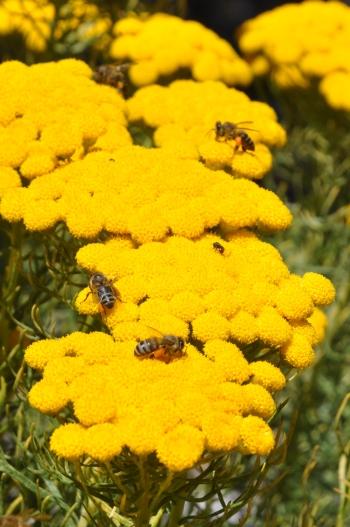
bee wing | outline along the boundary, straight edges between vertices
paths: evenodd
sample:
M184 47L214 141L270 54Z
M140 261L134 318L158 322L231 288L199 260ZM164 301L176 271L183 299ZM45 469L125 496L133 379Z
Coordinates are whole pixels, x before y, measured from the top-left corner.
M250 128L244 127L239 127L240 130L246 131L246 130L248 131L259 132L258 130Z
M147 327L151 329L157 333L158 333L159 336L164 337L164 334L157 329L147 324L143 324Z
M244 124L251 124L255 121L251 121L251 120L249 121L242 121L233 123L236 125L234 126L238 126Z
M132 66L132 62L124 62L126 63L116 64L116 65L119 69L121 71L125 72Z
M251 131L258 132L258 130L243 126L240 126L246 124L250 124L254 122L255 121L241 121L236 123L235 124L236 128L240 128L242 130L246 130Z

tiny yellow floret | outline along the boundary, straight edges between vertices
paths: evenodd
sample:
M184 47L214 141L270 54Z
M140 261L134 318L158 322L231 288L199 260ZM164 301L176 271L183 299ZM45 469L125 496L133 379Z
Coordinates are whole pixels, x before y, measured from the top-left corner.
M204 449L204 434L197 429L188 425L183 424L179 425L173 430L165 435L159 442L157 448L157 455L161 461L172 471L181 471L189 468L195 464L199 459Z
M85 448L85 438L86 432L85 428L78 424L69 423L62 426L55 430L52 435L50 441L50 447L58 456L74 461L84 454Z

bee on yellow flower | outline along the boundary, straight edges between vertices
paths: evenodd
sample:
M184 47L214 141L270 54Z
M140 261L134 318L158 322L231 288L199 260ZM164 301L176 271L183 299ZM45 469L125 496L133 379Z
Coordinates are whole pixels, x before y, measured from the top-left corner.
M233 88L229 88L220 82L209 81L200 83L189 81L175 81L166 87L158 86L148 86L139 90L127 102L128 117L130 122L143 120L147 125L155 129L154 136L155 144L163 149L175 151L179 157L199 159L208 167L216 170L229 167L233 175L253 179L261 179L272 166L270 147L280 147L285 143L286 137L285 131L277 122L277 118L273 110L268 105L251 100L243 93Z

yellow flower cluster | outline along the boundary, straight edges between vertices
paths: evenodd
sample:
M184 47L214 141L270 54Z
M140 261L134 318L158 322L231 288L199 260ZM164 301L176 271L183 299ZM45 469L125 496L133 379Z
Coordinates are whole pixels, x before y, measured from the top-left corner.
M256 75L263 75L270 73L275 82L283 88L308 86L312 78L321 78L320 89L330 105L338 109L350 110L350 57L348 52L350 44L350 7L338 1L327 1L313 0L295 4L287 4L270 11L266 12L247 22L242 27L239 42L241 48L248 58Z
M211 81L199 83L187 80L173 82L167 87L155 85L140 89L126 102L129 121L142 121L156 130L154 137L156 145L176 153L181 157L203 160L207 166L214 169L230 167L234 175L251 179L262 178L271 167L272 159L269 146L281 147L285 142L286 138L285 130L278 124L274 110L265 103L250 100L246 94L233 88L229 88L222 83ZM216 137L215 126L217 121L235 123L242 122L241 126L255 144L255 150L245 150L232 138Z
M227 230L245 227L257 227L272 231L286 228L290 224L291 214L275 194L245 179L234 179L223 171L211 171L198 161L181 159L163 149L148 149L137 146L129 146L120 149L116 155L105 152L90 153L84 158L33 180L28 187L8 190L1 201L0 212L4 218L12 222L23 219L26 229L34 231L45 230L59 221L65 221L70 231L75 237L94 238L103 230L116 234L128 234L140 243L163 239L170 234L194 238L202 234L205 230L219 225ZM98 115L92 116L87 112L83 124L87 127L96 122ZM95 142L95 148L102 143L103 135ZM56 145L57 137L52 138L52 145ZM96 127L91 132L97 133Z
M132 143L126 127L126 120L124 114L124 100L113 88L96 84L91 78L92 72L85 63L74 59L67 59L63 61L33 65L29 67L20 62L14 61L5 62L0 65L0 83L2 87L0 97L0 193L3 194L6 189L21 185L19 175L31 179L48 173L72 160L79 159L89 152L95 150L115 151L121 146Z
M58 9L54 3L47 0L2 0L0 8L0 34L5 35L18 31L23 37L27 48L36 52L43 52L47 48L47 44L53 30L53 38L58 42L67 32L76 31L76 38L80 41L88 41L102 38L111 25L111 20L105 15L101 16L96 5L82 0L68 0Z
M238 56L230 44L196 21L187 21L180 18L162 13L158 13L146 18L133 16L122 19L115 24L114 29L117 38L113 42L110 49L110 55L114 58L131 60L136 63L130 67L129 73L131 81L137 86L141 86L154 83L160 76L168 76L182 69L187 69L191 70L193 78L199 81L212 80L221 80L228 84L248 85L251 80L251 73L248 64Z
M44 377L29 392L29 402L41 412L55 415L71 403L77 423L63 425L56 429L51 438L51 449L61 457L73 460L85 454L101 461L107 461L120 453L124 445L137 455L145 455L155 451L159 460L172 471L180 471L189 468L199 461L204 450L223 451L239 450L245 453L267 455L274 446L273 433L265 421L275 412L275 404L269 392L271 381L274 389L281 389L285 381L284 376L276 367L264 361L256 362L252 369L236 345L217 341L208 342L205 354L200 354L192 345L186 344L186 356L167 364L154 360L138 360L133 353L135 342L114 342L111 336L97 332L92 334L75 333L60 339L35 342L26 350L26 360L31 367L41 369ZM254 375L254 383L248 381Z
M115 340L126 341L148 338L156 334L171 334L202 343L206 354L215 356L217 368L232 369L229 340L244 345L256 342L275 349L288 364L297 368L305 368L312 363L314 356L313 346L318 342L321 331L313 327L320 324L319 317L313 318L316 306L323 306L332 302L335 294L333 285L328 279L318 273L307 273L302 277L290 274L279 253L273 246L260 240L254 233L241 230L230 235L230 241L225 241L213 235L206 235L196 240L175 236L164 242L151 242L135 248L127 240L115 238L103 244L97 243L86 245L77 252L77 264L91 272L101 272L113 281L118 299L113 309L107 311L103 316ZM84 314L98 313L100 308L97 296L85 288L79 294L76 300L77 309ZM216 241L222 244L225 252L219 253L213 245ZM260 371L256 378L261 378L265 375ZM270 386L267 378L262 384Z

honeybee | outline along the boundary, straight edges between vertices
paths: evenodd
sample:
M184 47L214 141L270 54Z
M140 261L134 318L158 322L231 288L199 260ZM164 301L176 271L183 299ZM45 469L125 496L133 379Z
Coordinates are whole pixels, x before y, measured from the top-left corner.
M184 351L185 342L183 338L172 335L165 335L161 337L152 337L139 342L134 351L134 355L140 359L150 358L160 360L163 362L168 363L175 358L179 358L184 355Z
M232 140L236 143L235 149L241 147L243 152L248 151L255 151L255 144L251 138L246 132L245 130L256 131L256 130L249 128L243 128L239 126L241 125L250 123L253 121L243 121L238 123L226 122L217 121L215 125L215 135L216 142L223 138L225 141Z
M225 250L225 249L219 242L215 242L213 243L213 247L218 253L223 254Z
M93 74L93 80L98 83L108 85L116 88L121 95L125 96L126 84L126 73L131 64L132 63L125 63L121 64L104 64L97 67Z
M113 308L117 300L118 294L111 282L106 276L101 273L93 273L91 276L89 281L90 293L97 295L100 304L105 314L105 308L109 309Z

